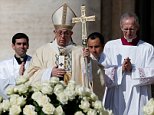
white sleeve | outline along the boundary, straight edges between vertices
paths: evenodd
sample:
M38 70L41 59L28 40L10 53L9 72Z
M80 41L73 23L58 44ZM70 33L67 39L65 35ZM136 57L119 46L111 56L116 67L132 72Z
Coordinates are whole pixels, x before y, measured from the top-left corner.
M108 68L105 68L105 82L107 87L111 87L116 86L121 84L123 76L122 71L122 67L112 67Z
M148 47L147 54L146 53L145 58L144 62L141 62L145 65L142 67L143 66L139 67L133 67L132 70L132 76L133 78L131 79L138 80L139 80L138 85L141 85L154 84L154 49L152 45L149 49Z
M51 77L52 68L48 68L44 70L41 80L42 82L45 81L49 80Z
M136 80L140 80L139 81L137 85L141 85L154 84L154 68L138 68L134 70L132 70L132 74L133 78L132 79Z

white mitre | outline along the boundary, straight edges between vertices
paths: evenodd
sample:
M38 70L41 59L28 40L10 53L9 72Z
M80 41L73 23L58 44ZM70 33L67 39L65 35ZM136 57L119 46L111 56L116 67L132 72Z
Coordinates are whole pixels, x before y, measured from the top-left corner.
M62 28L66 28L70 30L72 30L72 29L75 24L73 23L72 22L72 18L75 17L76 17L76 16L72 9L65 3L66 4L64 4L53 13L52 17L52 21L54 25L55 29Z

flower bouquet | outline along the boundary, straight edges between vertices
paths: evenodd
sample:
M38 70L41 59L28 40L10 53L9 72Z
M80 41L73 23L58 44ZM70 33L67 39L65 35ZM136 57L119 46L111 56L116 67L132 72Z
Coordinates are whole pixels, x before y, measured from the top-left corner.
M103 102L99 101L97 96L89 89L76 84L74 81L70 81L67 85L62 81L61 81L56 77L52 77L51 80L47 81L48 82L30 84L26 78L21 78L17 79L16 84L16 86L8 87L6 91L9 98L6 100L2 100L4 99L0 98L0 114L3 115L9 114L10 115L61 115L83 115L87 114L88 115L110 115L113 113L110 111L108 111L103 108L102 103Z
M143 108L144 115L154 115L154 99L152 97Z

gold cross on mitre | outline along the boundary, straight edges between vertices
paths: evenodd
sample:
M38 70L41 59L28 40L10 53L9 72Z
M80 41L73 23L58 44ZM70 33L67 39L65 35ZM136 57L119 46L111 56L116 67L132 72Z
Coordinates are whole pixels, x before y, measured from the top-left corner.
M72 18L72 23L76 23L81 22L82 24L82 45L85 47L87 47L87 35L86 22L89 21L95 21L95 16L86 16L85 10L85 6L83 4L81 7L81 17L78 17Z

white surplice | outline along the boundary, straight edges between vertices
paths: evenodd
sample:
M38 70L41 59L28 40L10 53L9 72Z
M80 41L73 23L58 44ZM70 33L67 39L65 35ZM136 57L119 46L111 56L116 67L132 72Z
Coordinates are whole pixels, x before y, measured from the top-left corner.
M13 57L7 60L1 61L0 64L0 96L1 94L4 98L5 93L5 89L9 86L11 85L15 85L16 78L20 76L19 73L20 66L16 60L15 57ZM30 60L31 60L31 58L29 55L25 64L25 69L28 68ZM5 97L6 99L6 96Z
M106 109L110 109L113 111L114 115L143 115L143 107L151 97L151 88L150 84L154 83L154 50L153 46L147 43L140 40L136 47L134 46L122 45L121 39L116 39L118 40L114 40L107 42L104 48L104 52L102 54L103 59L105 54L105 60L100 59L100 63L106 67L106 76L105 80L107 88L106 89L106 94L104 99L103 100L104 105ZM126 58L129 57L132 64L132 73L122 73L122 64L125 58Z

